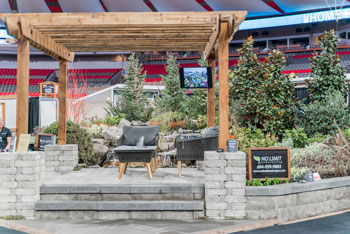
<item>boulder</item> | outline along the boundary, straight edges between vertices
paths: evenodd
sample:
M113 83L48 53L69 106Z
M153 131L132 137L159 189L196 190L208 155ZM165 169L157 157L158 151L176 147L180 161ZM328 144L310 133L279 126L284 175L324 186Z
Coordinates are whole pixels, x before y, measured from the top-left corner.
M91 159L90 163L91 165L95 165L100 163L102 158L108 153L109 149L108 147L104 145L98 144L94 143L96 144L93 144L94 155Z
M163 139L167 142L174 142L176 137L177 136L172 135L168 135L166 136L165 136L161 139Z
M113 132L111 130L107 129L106 129L101 132L101 136L102 136L104 140L108 140L110 141L114 136Z
M121 118L120 124L119 122L118 128L122 129L124 125L125 126L130 126L131 125L130 121L127 120L123 118L122 120Z
M175 148L175 142L173 141L174 142L170 142L166 143L168 144L168 149L170 150L174 150Z
M121 135L115 135L112 139L110 143L111 146L116 147L120 145L120 141Z
M160 152L164 152L169 150L169 146L168 143L166 143L160 142L158 145L159 150Z
M143 121L132 121L131 124L131 126L147 126L147 124L142 122Z
M92 139L92 143L94 144L97 144L104 145L106 141L105 140L100 138L101 139Z
M122 133L123 130L115 126L111 126L107 128L109 130L113 132L120 132L121 131Z
M110 127L110 128L103 130L101 134L104 139L108 142L108 146L110 145L115 147L119 145L119 140L121 137L123 133L124 132L120 129L116 127Z

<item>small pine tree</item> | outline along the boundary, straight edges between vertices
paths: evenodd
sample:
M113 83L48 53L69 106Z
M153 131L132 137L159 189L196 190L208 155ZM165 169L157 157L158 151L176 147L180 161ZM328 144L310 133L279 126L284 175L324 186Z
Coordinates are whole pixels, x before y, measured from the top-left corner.
M344 68L340 65L340 57L336 53L336 47L338 40L335 31L331 30L322 34L320 37L320 42L322 50L318 56L315 50L314 56L310 58L312 63L313 75L313 79L307 82L307 87L310 94L310 101L324 101L328 95L333 95L334 91L339 91L344 94L346 90L346 80Z
M162 93L162 97L157 100L157 104L159 112L170 112L168 111L184 113L186 106L187 102L187 98L184 92L181 88L180 85L179 68L173 55L169 55L167 62L167 68L166 66L167 75L161 76L165 85L165 89Z
M239 51L240 56L236 68L230 75L230 88L231 106L238 102L245 125L252 128L257 128L261 129L265 132L273 133L280 136L285 130L290 128L294 123L293 119L295 106L293 96L293 85L287 75L281 74L286 62L284 55L279 51L273 50L266 59L266 62L259 62L253 51L254 40L250 37L244 41L243 46Z
M126 81L125 83L126 89L121 92L121 101L119 104L120 108L120 112L126 114L126 118L130 121L136 120L147 121L150 117L151 109L150 111L149 103L143 91L144 85L144 81L147 73L142 74L142 65L139 61L134 52L129 56L126 69L126 74L124 78Z

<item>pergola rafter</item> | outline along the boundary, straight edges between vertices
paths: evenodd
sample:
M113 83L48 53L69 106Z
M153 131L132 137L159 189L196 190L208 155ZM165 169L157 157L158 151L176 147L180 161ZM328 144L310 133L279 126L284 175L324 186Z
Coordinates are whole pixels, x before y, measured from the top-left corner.
M125 51L197 51L204 52L212 67L215 66L216 54L219 58L220 96L219 147L224 149L228 135L228 123L222 123L228 120L228 102L223 100L228 98L228 85L220 82L228 82L228 65L228 44L237 30L239 25L244 19L246 15L246 11L226 11L224 12L153 12L131 13L127 12L117 13L63 13L49 14L45 13L35 14L0 14L0 19L5 22L9 34L13 36L19 40L18 54L27 59L28 48L27 43L35 47L60 61L60 74L59 78L60 86L59 98L61 107L65 107L66 73L66 61L73 62L74 58L74 52ZM208 125L213 125L215 114L213 89L210 89L208 97ZM63 130L59 131L59 144L65 144L65 118L66 111L60 108L59 125ZM27 63L19 62L18 69L19 86L27 81ZM28 119L28 113L21 113L25 116L17 119L17 127L18 133L26 133L28 129L24 121ZM17 95L21 101L28 97L28 92L22 91L27 88L19 87ZM226 116L221 116L221 112Z

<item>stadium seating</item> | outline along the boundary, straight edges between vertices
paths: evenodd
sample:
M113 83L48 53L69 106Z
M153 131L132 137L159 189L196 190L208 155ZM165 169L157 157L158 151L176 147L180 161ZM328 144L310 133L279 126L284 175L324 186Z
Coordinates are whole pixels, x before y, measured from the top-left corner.
M68 73L69 78L74 80L77 79L86 79L88 87L104 86L104 85L108 84L109 80L115 75L123 69L70 69L69 68Z
M3 95L14 95L16 92L16 87L17 81L16 77L17 73L17 69L0 68L0 96ZM40 83L45 81L50 74L55 71L52 69L30 69L29 88L30 97L31 96L39 96L40 94Z
M68 72L69 78L74 79L86 79L89 87L100 86L104 85L116 74L123 69L78 69L72 70L71 68ZM0 95L11 95L15 94L17 81L16 77L17 73L17 69L0 68ZM29 90L31 96L40 96L40 83L45 81L51 73L57 71L54 69L30 69Z

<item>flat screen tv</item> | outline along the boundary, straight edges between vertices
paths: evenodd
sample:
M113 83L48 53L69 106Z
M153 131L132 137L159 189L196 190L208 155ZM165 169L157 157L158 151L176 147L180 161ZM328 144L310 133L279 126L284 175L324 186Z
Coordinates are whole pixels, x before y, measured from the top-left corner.
M194 88L212 88L212 74L211 67L183 67L185 68L180 68L180 78L181 88L191 89Z

